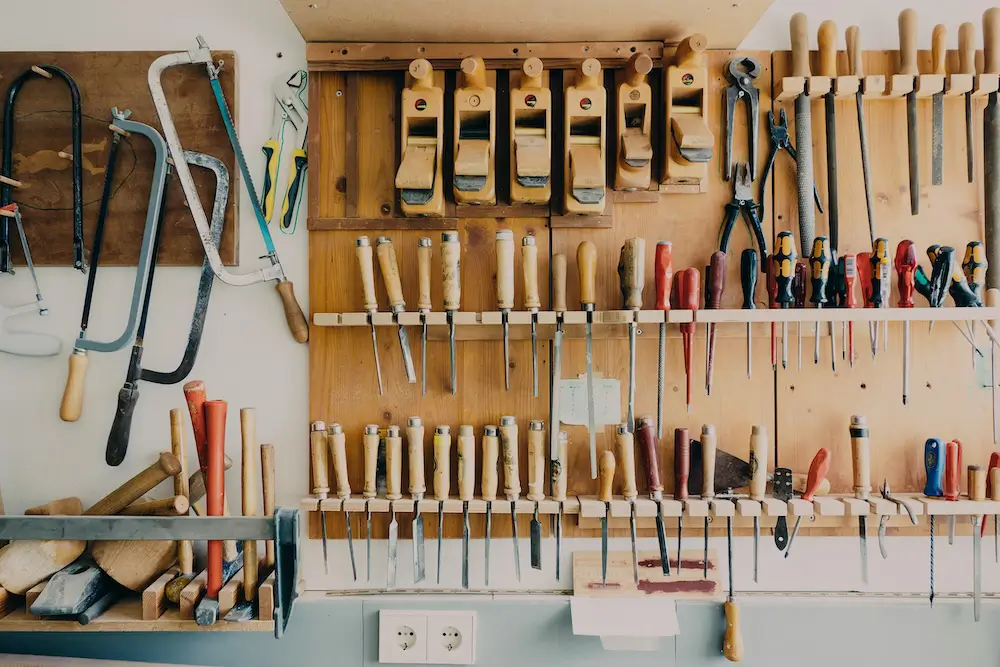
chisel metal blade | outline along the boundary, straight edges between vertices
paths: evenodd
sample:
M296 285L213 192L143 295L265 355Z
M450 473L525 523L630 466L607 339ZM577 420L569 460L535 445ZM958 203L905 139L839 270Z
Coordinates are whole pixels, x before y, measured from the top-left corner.
M510 359L509 354L509 317L507 311L502 311L503 343L504 365L504 372L505 390L510 391L509 363Z
M346 527L346 533L353 580L357 582L357 576L355 556L353 544L353 540L350 514L345 510L344 516Z
M859 516L859 531L861 558L862 579L863 583L868 584L868 563L867 540L867 518L864 516Z
M416 375L413 361L406 330L403 325L398 323L398 315L397 317L397 332L402 354L404 367L408 383L416 383Z
M973 114L973 107L972 96L971 91L965 93L965 111L966 133L967 163L967 174L969 183L973 183L975 176L975 160Z
M411 524L411 531L413 538L413 573L414 583L418 583L424 580L426 575L425 568L425 552L424 527L421 513L419 507L419 500L415 501L416 511L414 512Z
M371 577L371 549L372 527L372 517L370 505L366 500L365 506L366 516L366 565L367 579L370 583Z
M533 569L541 570L541 524L539 518L539 505L536 501L533 516L530 526L530 564Z
M451 389L454 396L457 392L456 351L456 331L454 317L454 313L449 311L448 315L449 333L449 349L451 377Z
M550 404L550 459L557 460L559 455L560 407L559 385L561 380L562 342L563 333L561 315L557 315L558 320L553 340L552 355L552 374Z
M948 543L950 547L954 545L955 532L956 524L956 520L954 515L948 517Z
M943 182L943 153L944 149L943 128L943 92L935 93L932 97L932 138L931 142L932 158L932 185L941 185Z
M630 532L633 566L634 581L638 585L639 581L638 562L636 540L636 521L635 506L634 502L630 502Z
M440 585L441 577L442 547L444 513L443 508L443 502L439 502L438 512L437 533L437 576L436 581Z
M391 518L388 530L388 556L387 587L390 589L395 588L396 584L397 551L398 547L398 524L394 509L394 503L390 503L390 512Z
M662 517L662 510L658 502L656 522L657 538L660 557L663 574L668 576L670 575L669 556L667 550L665 528Z
M682 565L682 535L683 517L678 517L678 531L677 535L678 539L678 548L677 569L677 573L679 577L681 571Z
M463 530L462 553L462 585L465 590L469 589L469 546L470 536L469 513L469 504L467 501L463 503Z
M759 542L760 530L759 517L755 516L753 518L753 579L754 583L758 583L759 548Z
M560 502L555 524L556 546L556 579L560 581L561 575L561 548L562 534L563 512L563 503Z
M592 479L597 479L597 461L596 438L593 367L592 317L592 312L588 311L586 329L586 373L588 429L591 465Z
M517 581L521 582L521 571L519 553L519 549L518 526L516 510L516 501L511 501L511 516L514 559L515 573Z
M329 574L328 544L327 535L326 516L325 511L320 511L322 547L324 564L324 570L325 574Z
M492 520L492 502L487 500L486 509L485 524L484 547L485 551L484 555L485 573L484 585L487 589L489 586L490 559L491 530Z
M610 510L608 509L605 516L601 520L602 542L602 586L606 586L607 578L608 548L608 518L607 514Z
M426 317L427 316L421 313L421 322L422 326L421 331L421 367L422 365L421 380L422 386L421 395L425 396L427 392L427 337L428 327Z
M531 324L532 367L533 389L533 397L537 398L539 390L538 367L537 325L538 317L536 313L532 313Z
M911 214L916 216L919 212L919 201L920 197L919 186L919 133L917 123L917 99L916 92L911 92L906 95L907 136L908 148L909 188L911 210Z
M977 623L980 619L981 581L981 543L980 522L981 518L978 514L971 517L972 524L973 544L973 566L974 586L973 590L974 612L974 618Z
M378 345L375 325L372 317L369 313L369 323L371 326L371 330L376 374L378 382L379 394L380 396L384 394L384 389L381 375L380 364L378 353Z

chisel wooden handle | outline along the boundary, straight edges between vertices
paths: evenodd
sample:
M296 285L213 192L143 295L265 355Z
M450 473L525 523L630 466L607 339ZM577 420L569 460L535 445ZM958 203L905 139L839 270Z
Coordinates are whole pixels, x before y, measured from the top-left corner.
M284 314L288 328L294 340L299 343L307 343L309 338L309 324L295 296L293 282L286 280L282 280L276 283L275 287L281 301Z
M196 380L185 383L183 390L191 422L193 435L200 468L204 472L207 468L207 437L203 407L207 400L206 387L204 381Z
M81 417L85 386L86 373L89 365L89 359L85 350L74 349L68 360L68 373L60 408L60 419L67 422L75 422Z
M661 480L658 458L658 443L655 437L654 419L650 416L638 417L636 429L636 437L639 450L645 464L648 491L651 499L656 500L662 499L663 486Z
M76 497L69 497L58 499L42 505L26 509L24 513L27 516L45 515L48 516L68 516L81 515L83 512L82 503L80 499Z
M593 310L596 302L596 273L597 251L596 245L591 241L587 240L580 243L577 250L577 264L580 289L580 297L582 310Z
M519 475L518 450L518 426L514 416L505 416L501 418L500 433L500 439L504 476L504 494L509 501L517 500L521 491Z
M834 21L830 20L825 20L820 24L817 37L819 60L818 75L833 78L837 77L837 37L838 39L837 27Z
M975 26L972 22L965 22L960 25L958 33L959 50L959 72L963 74L976 74L976 48L975 41L976 37Z
M724 610L726 621L726 626L723 650L724 655L730 662L741 662L745 654L741 631L740 612L738 605L731 597L724 604Z
M831 467L831 459L830 450L824 447L819 449L812 461L809 468L805 489L802 494L801 499L812 502L814 497L818 492L825 479Z
M426 491L424 467L424 444L425 430L420 417L413 416L408 419L407 430L409 473L409 490L411 497L418 500L422 499Z
M450 483L451 477L450 466L451 435L449 426L437 426L433 439L434 464L433 471L433 494L435 499L441 501L450 499Z
M483 461L482 472L482 498L486 501L492 501L497 499L498 481L499 444L497 426L486 426L482 440Z
M444 307L445 311L456 311L460 309L461 291L460 264L461 248L458 233L453 231L442 232L441 255L443 275Z
M563 313L567 310L566 286L567 274L567 260L565 254L558 253L553 255L551 261L553 306L554 312Z
M621 461L622 481L622 489L623 497L627 500L634 500L638 495L635 470L634 437L628 430L628 424L618 424L616 431L616 439L617 459Z
M125 516L177 516L186 515L190 508L190 502L186 496L175 495L167 498L131 504L118 514ZM191 569L182 569L186 573L193 572L193 564Z
M224 458L227 406L225 401L213 400L204 402L205 421L208 444L208 463L206 477L206 500L208 516L223 516L225 492L224 475ZM223 584L222 577L223 547L222 542L217 540L208 540L206 596L216 598Z
M522 265L524 285L524 309L531 311L537 311L541 307L538 278L538 251L535 236L525 236L522 240Z
M396 256L392 242L387 236L377 238L375 252L377 256L381 275L388 295L390 308L394 313L403 310L405 306L400 277Z
M186 451L184 432L183 413L180 408L170 409L169 416L171 443L171 451L178 460L182 471L174 477L174 490L175 496L181 496L190 503L190 488L188 478L189 474L186 462ZM193 542L189 540L179 540L177 546L178 551L177 555L180 572L188 574L194 572L194 565ZM182 513L187 515L187 509Z
M627 310L640 310L642 306L642 294L644 286L645 270L644 266L645 260L645 240L637 237L627 239L621 249L618 267L623 304L623 308Z
M655 306L657 310L669 311L671 306L670 302L673 280L672 243L668 241L658 241L655 249L654 264L654 274L656 299Z
M990 499L996 501L1000 501L1000 467L992 467L989 472L989 483L991 487Z
M932 69L931 73L937 75L946 75L947 39L947 27L942 24L938 24L933 28L932 35Z
M312 470L313 494L320 499L326 499L330 490L329 477L329 460L326 425L323 421L314 421L310 428L310 458Z
M684 428L676 428L674 442L674 465L675 475L674 500L686 500L688 497L688 480L690 472L690 443L688 429Z
M474 427L470 425L460 425L457 443L459 500L469 501L474 499L475 487L475 442Z
M97 516L116 515L129 505L170 477L180 474L181 470L181 465L177 458L170 452L161 452L155 462L83 512L84 515Z
M327 432L327 442L334 469L338 498L345 499L350 497L351 491L346 456L346 436L340 424L329 424Z
M369 499L377 497L376 477L379 441L378 426L374 424L370 424L365 427L365 432L363 436L363 458L364 474L363 497Z
M983 73L990 74L1000 73L1000 8L995 7L985 10L983 16L983 30L984 60Z
M376 311L378 307L375 286L374 274L373 251L367 236L361 236L356 241L356 255L358 259L363 291L363 309L367 312L372 312Z
M273 517L275 509L275 478L274 447L270 444L262 444L260 449L261 459L263 507L265 517ZM274 543L271 539L265 542L265 567L273 568L275 563Z
M527 500L536 501L544 500L544 490L545 478L544 473L545 451L545 437L544 422L537 420L533 420L529 422L528 441L528 487Z
M717 442L716 430L714 425L703 425L701 432L702 462L702 497L706 499L715 498L715 478L716 464Z
M865 500L869 499L871 485L869 435L866 416L861 415L855 415L851 417L850 431L852 450L852 454L854 489L855 498Z
M967 484L969 499L973 501L981 502L986 500L986 471L977 465L970 465L968 468L968 477Z
M568 436L565 431L560 431L558 435L558 450L557 457L551 461L550 475L552 499L559 502L564 502L567 497L567 482L566 467L568 451Z
M613 499L612 489L616 466L615 456L613 452L609 450L605 450L601 452L599 460L599 500L607 503Z
M862 80L864 76L863 53L861 48L860 35L860 30L858 26L852 25L846 29L846 45L848 61L848 73Z
M768 448L767 430L763 425L753 425L750 439L750 450L749 457L751 475L750 490L750 499L757 501L761 500L766 496Z
M959 443L955 440L948 442L945 446L945 459L943 483L943 497L949 501L957 501L961 495L960 482L961 453Z
M917 60L917 13L911 9L905 9L898 15L899 47L900 66L899 74L910 76L917 76L919 72Z
M792 77L807 77L811 76L809 57L810 59L808 24L808 20L806 14L800 12L792 15L790 19L790 37L792 57Z
M513 232L509 230L497 230L495 238L495 247L497 267L496 271L498 308L502 310L511 310L514 306L514 249Z
M386 499L391 500L397 500L402 497L401 488L402 454L402 438L399 426L391 425L388 429L386 441Z
M255 463L258 452L258 443L256 431L256 411L252 408L241 408L240 413L242 463L242 485L241 489L242 513L244 517L254 517L258 515L257 498L257 479ZM243 542L244 570L243 590L244 599L249 601L256 599L259 576L258 540L246 540ZM322 442L324 454L324 470L328 470L328 451L326 445L325 424ZM328 479L325 486L329 487Z
M431 285L432 243L431 238L423 237L418 240L417 254L418 268L418 293L417 308L420 312L432 310Z

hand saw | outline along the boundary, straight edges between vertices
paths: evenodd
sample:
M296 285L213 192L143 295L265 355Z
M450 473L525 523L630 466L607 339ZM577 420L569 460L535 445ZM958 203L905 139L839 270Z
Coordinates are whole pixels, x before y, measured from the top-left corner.
M306 147L308 121L307 90L308 72L299 69L289 77L280 79L275 84L273 90L275 100L274 115L271 137L261 148L266 160L262 193L260 199L265 219L270 222L274 219L276 194L283 191L284 195L278 228L285 234L294 233L297 214L297 203L302 187L307 161ZM292 144L291 160L286 183L280 183L280 166L284 157L286 144L285 137L287 132L291 133Z

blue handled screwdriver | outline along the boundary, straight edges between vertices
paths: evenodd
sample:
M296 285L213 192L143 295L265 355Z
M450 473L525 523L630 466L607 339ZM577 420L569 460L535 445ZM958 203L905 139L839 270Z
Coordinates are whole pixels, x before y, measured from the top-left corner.
M935 438L926 439L924 451L924 459L926 475L926 482L923 495L934 498L943 497L943 481L945 460L943 454L944 444L942 440ZM929 515L930 560L930 604L933 608L934 596L934 553L935 531L935 516Z

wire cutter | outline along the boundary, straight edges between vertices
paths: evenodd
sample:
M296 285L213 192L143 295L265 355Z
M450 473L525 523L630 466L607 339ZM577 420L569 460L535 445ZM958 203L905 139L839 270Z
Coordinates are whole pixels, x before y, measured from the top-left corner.
M726 214L720 234L720 241L719 248L723 253L727 252L729 240L736 220L741 212L751 234L756 240L761 258L768 258L766 241L762 228L758 205L753 199L753 191L749 165L741 162L736 164L732 178L734 185L734 198L725 205ZM762 262L761 266L766 266L766 262Z
M906 504L892 496L887 480L885 480L880 490L882 498L894 503L899 511L905 510L905 511L914 526L918 523L911 508ZM887 559L888 557L885 545L886 525L890 516L883 514L880 519L878 531L878 539L880 552L883 559Z
M764 217L764 205L767 181L779 150L785 150L797 164L797 153L795 148L792 144L789 136L787 116L784 109L780 109L779 124L775 124L773 111L768 111L768 118L771 147L760 186L760 216ZM824 212L817 188L814 181L813 186L814 197L819 213Z
M759 140L759 90L753 85L761 70L760 62L751 57L740 57L729 61L725 71L725 77L729 84L725 90L726 114L724 118L725 154L723 178L728 181L733 170L733 155L732 151L735 108L740 100L744 101L748 139L750 174L750 181L755 179L758 160Z
M276 195L279 191L280 166L286 145L285 136L287 130L291 129L292 161L288 174L280 215L279 229L284 233L290 234L295 231L297 201L301 192L307 163L306 147L308 123L307 89L308 73L303 70L298 70L290 76L279 80L273 88L275 103L273 124L271 136L262 148L266 161L262 192L260 200L265 218L269 223L274 218Z

